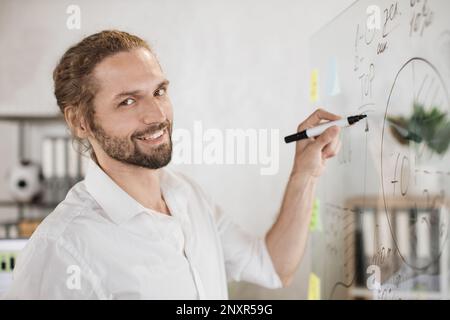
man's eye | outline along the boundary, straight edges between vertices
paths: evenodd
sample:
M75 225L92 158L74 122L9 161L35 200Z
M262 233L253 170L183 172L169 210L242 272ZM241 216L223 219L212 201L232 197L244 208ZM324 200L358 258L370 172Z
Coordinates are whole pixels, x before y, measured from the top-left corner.
M164 88L160 88L155 92L155 96L162 96L166 94L166 89Z
M135 100L131 98L128 98L126 99L119 104L122 106L128 106L134 104L136 101Z

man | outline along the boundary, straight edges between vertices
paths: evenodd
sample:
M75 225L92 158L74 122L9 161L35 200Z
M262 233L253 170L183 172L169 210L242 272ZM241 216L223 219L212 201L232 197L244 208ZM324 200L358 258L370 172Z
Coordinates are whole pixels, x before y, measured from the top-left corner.
M227 299L227 280L245 280L271 288L286 286L291 282L305 249L315 187L328 159L336 154L340 146L337 127L332 127L318 138L297 142L295 160L277 220L263 239L251 237L228 220L221 210L197 184L185 175L163 168L171 161L173 113L168 93L169 83L151 49L142 39L121 31L103 31L86 38L65 53L54 71L55 97L75 139L86 142L92 157L85 179L70 190L67 196L37 229L19 258L14 273L14 282L6 298L81 299ZM314 126L322 120L338 120L338 116L317 109L297 130Z

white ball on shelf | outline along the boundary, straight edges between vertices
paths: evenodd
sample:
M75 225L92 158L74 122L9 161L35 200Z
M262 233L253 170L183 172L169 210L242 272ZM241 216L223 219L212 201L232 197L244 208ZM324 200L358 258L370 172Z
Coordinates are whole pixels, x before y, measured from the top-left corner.
M11 170L9 177L9 182L8 184L10 193L14 200L21 202L30 202L39 194L42 189L42 178L41 171L39 165L32 163L28 161L23 161Z

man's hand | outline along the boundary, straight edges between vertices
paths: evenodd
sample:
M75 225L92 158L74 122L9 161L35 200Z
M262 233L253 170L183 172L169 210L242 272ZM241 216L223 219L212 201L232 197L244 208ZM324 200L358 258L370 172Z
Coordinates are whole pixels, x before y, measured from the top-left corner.
M338 136L341 128L334 126L327 129L324 133L317 137L304 140L296 141L296 150L294 164L292 171L292 174L300 174L317 178L323 173L325 166L326 160L336 155L340 151L341 143ZM298 132L317 126L322 120L333 121L341 119L339 116L328 112L322 109L318 109L303 122L298 126Z

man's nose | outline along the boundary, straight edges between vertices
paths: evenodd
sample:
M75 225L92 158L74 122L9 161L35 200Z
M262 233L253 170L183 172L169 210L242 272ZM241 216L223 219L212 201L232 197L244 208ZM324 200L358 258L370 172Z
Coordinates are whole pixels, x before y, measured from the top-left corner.
M157 122L161 123L165 121L166 121L167 117L162 104L155 101L150 101L145 103L143 107L142 116L143 122L147 125Z

